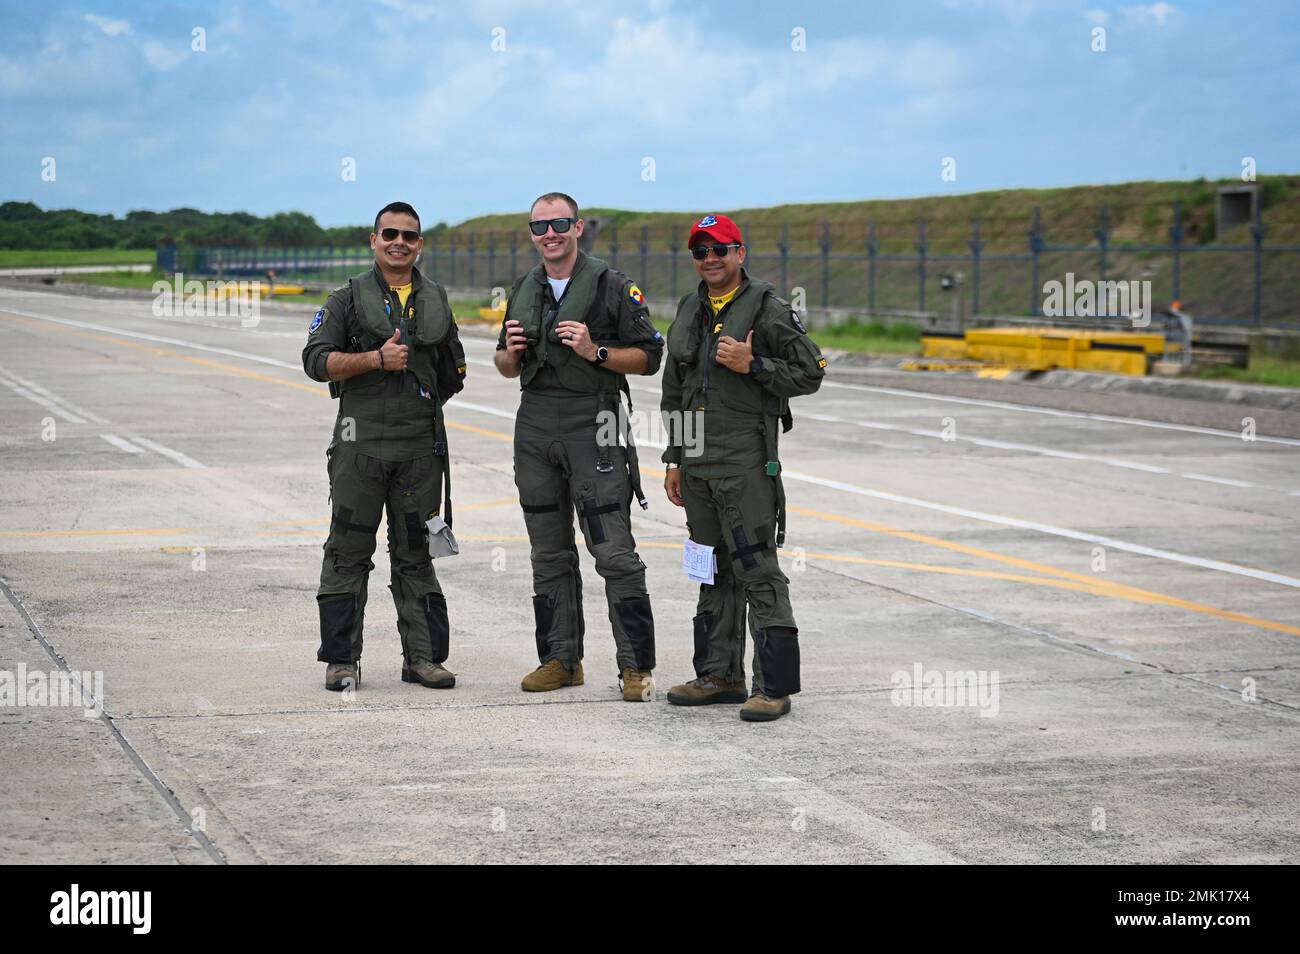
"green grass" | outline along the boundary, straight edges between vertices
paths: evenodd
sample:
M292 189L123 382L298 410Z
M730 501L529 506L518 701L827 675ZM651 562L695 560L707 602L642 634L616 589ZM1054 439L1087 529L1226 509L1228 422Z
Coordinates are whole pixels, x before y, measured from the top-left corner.
M1204 379L1233 380L1238 382L1287 387L1300 387L1300 362L1272 355L1262 354L1255 354L1250 357L1248 369L1243 369L1228 367L1211 367L1199 369L1195 372L1195 376Z
M151 289L154 283L161 280L172 281L172 275L153 269L148 272L133 273L129 272L103 272L67 275L58 277L58 282L66 284L82 284L134 289Z
M150 264L156 260L154 250L122 249L79 250L52 250L0 249L0 268L95 265Z
M810 331L811 336L820 347L853 352L906 355L919 353L921 333L919 326L909 323L897 323L889 325L876 321L863 323L855 318L844 323ZM671 321L655 317L652 322L661 333L667 334Z

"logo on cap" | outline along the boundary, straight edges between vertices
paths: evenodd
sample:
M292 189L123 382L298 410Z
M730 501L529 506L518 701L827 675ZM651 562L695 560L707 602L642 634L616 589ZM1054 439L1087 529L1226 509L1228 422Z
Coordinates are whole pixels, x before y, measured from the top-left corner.
M696 227L697 229L706 228L716 225L718 221L715 215L710 214L705 216L697 223Z

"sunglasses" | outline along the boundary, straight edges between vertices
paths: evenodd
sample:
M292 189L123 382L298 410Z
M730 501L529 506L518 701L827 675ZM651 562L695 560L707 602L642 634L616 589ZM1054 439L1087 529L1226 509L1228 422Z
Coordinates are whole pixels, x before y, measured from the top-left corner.
M567 233L577 219L569 217L544 220L533 220L529 222L529 228L533 235L540 237L547 233L548 228L553 229L555 233L560 234Z
M710 249L716 257L721 259L726 257L730 248L742 248L741 243L736 243L724 244L718 243L716 244L704 244L693 246L690 250L694 259L701 261L707 259Z
M380 230L379 235L385 241L390 242L395 240L400 235L403 240L409 243L416 243L420 238L420 232L411 230L401 230L391 227Z

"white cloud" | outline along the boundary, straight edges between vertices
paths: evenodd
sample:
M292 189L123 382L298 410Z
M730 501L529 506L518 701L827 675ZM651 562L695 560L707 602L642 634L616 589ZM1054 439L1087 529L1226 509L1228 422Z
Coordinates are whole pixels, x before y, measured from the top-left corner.
M1123 7L1121 11L1127 24L1141 26L1150 25L1163 26L1177 12L1177 8L1170 4L1161 0L1148 5L1139 5Z
M128 35L133 32L130 23L124 20L113 20L88 13L83 18L88 22L96 26L105 34L109 36Z
M167 45L154 40L149 40L140 44L140 51L148 63L155 68L162 71L167 71L175 68L190 55L191 50L187 37L185 43L177 41Z

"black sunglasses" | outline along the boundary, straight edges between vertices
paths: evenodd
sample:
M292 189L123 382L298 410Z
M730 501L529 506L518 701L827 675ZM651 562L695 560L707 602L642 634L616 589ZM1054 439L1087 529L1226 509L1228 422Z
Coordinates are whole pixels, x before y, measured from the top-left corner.
M717 243L715 244L704 244L693 246L690 250L694 259L702 261L707 258L710 250L712 250L715 256L721 259L726 257L729 249L743 247L738 243L725 244Z
M400 230L396 228L389 227L382 229L379 233L381 238L385 241L390 242L396 239L400 233L403 240L409 243L416 243L420 238L420 232L411 230Z
M540 237L547 233L548 227L553 229L558 234L563 234L568 232L577 219L569 217L544 220L533 220L529 222L529 228L533 235Z

